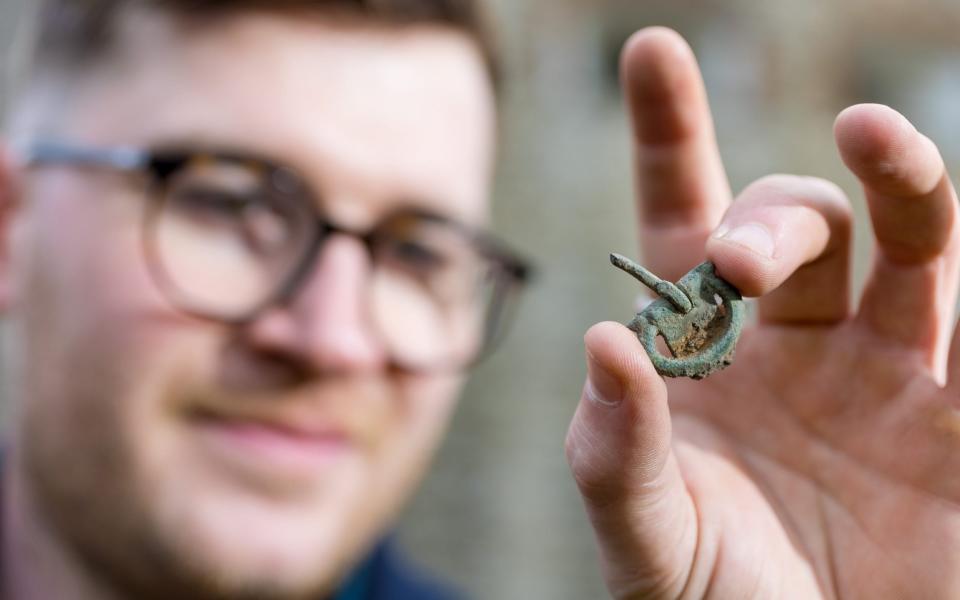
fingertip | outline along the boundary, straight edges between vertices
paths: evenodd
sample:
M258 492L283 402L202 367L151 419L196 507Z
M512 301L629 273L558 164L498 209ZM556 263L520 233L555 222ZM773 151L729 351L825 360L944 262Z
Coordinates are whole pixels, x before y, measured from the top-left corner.
M881 126L891 124L896 127L904 127L916 131L906 118L897 111L889 106L877 103L860 103L848 107L842 110L835 119L834 131L839 135L847 131L851 128L859 129L875 123Z
M879 192L894 195L922 195L930 192L939 184L945 168L934 143L918 131L908 119L892 108L878 104L862 104L848 107L838 115L834 127L835 138L843 161L866 185Z
M796 267L797 258L785 256L783 236L795 233L790 231L783 231L785 222L794 226L798 225L797 215L791 214L797 210L806 210L802 207L772 207L760 207L751 214L738 214L731 224L727 219L707 241L706 248L707 257L715 264L718 274L733 285L746 297L760 297L772 291L784 281ZM796 251L797 247L786 250Z
M621 57L621 75L628 101L635 111L648 117L635 121L635 134L640 141L652 144L673 142L687 138L700 130L704 113L695 109L706 101L702 80L693 50L680 34L665 27L656 26L643 29L633 34L625 44Z
M589 329L584 337L585 348L588 360L600 367L626 384L632 380L655 371L635 333L619 322L606 321L596 324Z
M741 243L724 238L711 237L707 243L706 250L708 259L714 263L720 277L732 284L744 297L760 297L772 291L782 282L782 278L778 276L776 260L772 256L765 256Z
M903 154L907 138L914 136L917 132L910 122L898 112L884 105L876 104L860 104L846 108L838 115L834 125L834 132L843 160L853 169L895 159Z
M753 297L763 296L775 290L802 266L848 245L852 226L852 209L841 189L829 181L813 177L778 174L762 178L746 188L728 212L720 226L707 241L706 252L722 277L737 287L743 295Z
M588 375L578 407L567 432L565 447L566 456L581 492L590 501L606 503L619 499L624 491L630 489L632 480L647 481L661 471L670 448L669 442L671 429L666 387L631 330L616 322L602 322L591 327L585 335L588 369Z
M645 350L637 338L635 333L622 324L615 322L602 322L591 327L585 335L585 347L587 363L589 391L596 392L594 399L601 398L600 404L611 406L619 405L622 400L657 397L666 397L666 388L662 377L657 372Z
M651 26L639 30L630 36L624 45L621 59L621 67L628 68L636 64L648 64L652 66L675 64L679 61L687 62L693 58L693 51L684 38L675 30L662 26Z
M608 344L609 340L618 338L623 336L625 331L629 334L630 330L620 323L613 321L604 321L593 325L587 331L584 336L585 345L589 348L593 346L599 347Z
M945 254L958 234L956 226L957 206L956 197L940 154L934 143L915 129L906 118L890 108L878 105L858 105L846 110L838 117L836 127L838 148L845 163L861 181L865 189L876 238L882 254L896 265L911 265L927 263Z

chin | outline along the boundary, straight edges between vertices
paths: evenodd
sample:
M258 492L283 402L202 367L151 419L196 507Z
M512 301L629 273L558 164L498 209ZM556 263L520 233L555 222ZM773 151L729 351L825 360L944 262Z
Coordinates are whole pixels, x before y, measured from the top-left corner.
M296 495L267 493L261 488L230 478L211 478L209 472L178 473L179 477L169 480L167 492L154 497L157 522L152 529L167 538L158 540L175 563L169 566L194 580L193 586L200 582L211 589L211 597L278 598L320 597L336 588L344 576L376 540L382 526L376 499L364 494L365 474L358 464L349 469L340 469L305 487Z
M309 592L332 589L354 558L353 541L332 511L325 515L301 514L296 510L259 506L241 506L219 502L195 508L194 525L173 545L183 548L185 558L200 568L200 576L212 579L223 592L232 592L253 587L273 589L294 597Z

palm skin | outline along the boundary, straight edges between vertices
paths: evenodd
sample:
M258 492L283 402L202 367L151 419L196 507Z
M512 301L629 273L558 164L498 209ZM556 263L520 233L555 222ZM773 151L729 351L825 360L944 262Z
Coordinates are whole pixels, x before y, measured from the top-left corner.
M841 157L863 183L879 245L874 271L855 310L849 299L850 209L840 191L820 181L782 176L765 178L744 191L729 209L704 98L700 98L695 62L673 32L652 29L638 34L625 51L624 67L637 138L641 231L647 265L673 280L705 255L716 263L720 274L758 300L758 322L744 333L733 366L702 381L660 379L632 333L617 323L601 323L587 332L588 380L567 437L567 455L597 536L605 580L616 598L960 598L960 339L954 317L960 256L956 197L935 147L891 110L872 106L849 108L836 125ZM727 235L741 225L772 231L773 248L748 235ZM664 159L670 143L679 148L674 159ZM688 81L674 74L685 68ZM679 124L670 132L671 114Z
M916 358L879 347L842 325L819 333L763 328L744 342L736 369L700 386L681 383L672 389L676 456L697 510L698 527L724 532L722 537L697 549L708 565L712 561L710 596L718 598L850 598L954 598L960 575L949 573L960 549L960 491L956 481L960 466L960 431L954 423L946 392L916 367Z

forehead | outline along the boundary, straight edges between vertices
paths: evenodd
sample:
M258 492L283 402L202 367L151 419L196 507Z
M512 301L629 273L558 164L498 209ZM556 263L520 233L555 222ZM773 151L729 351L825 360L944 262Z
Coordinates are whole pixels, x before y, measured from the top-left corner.
M370 25L311 13L292 15L250 12L200 24L178 24L157 15L132 14L122 23L119 53L82 84L69 126L74 136L101 144L154 146L186 143L250 151L289 163L306 176L330 209L361 221L364 215L388 210L399 202L414 202L473 222L482 219L486 211L494 123L492 94L479 50L466 35L443 27Z

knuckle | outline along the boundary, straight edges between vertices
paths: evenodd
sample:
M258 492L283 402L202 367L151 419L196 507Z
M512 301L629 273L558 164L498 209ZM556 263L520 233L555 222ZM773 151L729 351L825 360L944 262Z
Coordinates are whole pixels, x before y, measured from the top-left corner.
M853 209L845 192L836 184L828 180L817 177L786 174L771 174L757 180L744 189L737 203L742 208L766 206L802 206L810 208L821 214L833 225L843 226L853 223Z
M588 469L574 469L573 474L574 481L583 499L594 507L608 507L617 503L624 496L623 486L617 482L615 478L599 476Z
M772 173L759 178L750 185L747 189L754 188L765 192L776 191L783 193L788 193L792 190L802 185L804 181L804 177L798 175L783 173Z
M926 196L934 190L939 182L944 172L943 164L941 160L924 164L911 164L899 159L891 158L886 160L879 160L863 166L859 173L861 177L869 182L869 187L874 191L881 194L908 199Z
M876 233L878 241L887 259L896 264L905 265L915 265L929 263L949 252L951 247L956 248L958 243L958 234L956 228L937 232L929 231L923 235L901 233L894 229L895 224L891 224L888 231L878 227ZM921 229L917 227L904 228L913 233Z
M849 215L852 215L852 208L846 194L840 186L833 182L824 178L812 176L805 176L801 178L803 182L807 187L811 198L828 205L833 206Z
M959 214L952 194L944 193L913 202L883 201L875 199L870 204L871 214L877 239L887 257L898 263L922 263L935 259L957 247L960 230L958 223Z
M865 111L842 120L841 132L838 138L842 158L847 166L874 192L894 196L912 197L928 194L936 187L945 170L944 162L936 145L932 140L919 132L899 113L885 107L877 110Z
M798 187L800 177L792 175L778 173L765 175L749 184L741 193L738 202L756 204L778 203L792 196L792 191Z

